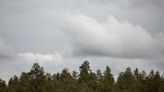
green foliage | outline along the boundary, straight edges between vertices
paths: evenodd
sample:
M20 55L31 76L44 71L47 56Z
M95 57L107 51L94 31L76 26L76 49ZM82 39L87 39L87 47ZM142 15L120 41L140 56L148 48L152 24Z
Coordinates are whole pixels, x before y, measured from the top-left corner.
M32 67L31 71L28 73L29 77L29 82L31 87L30 88L30 92L45 92L46 88L45 90L46 84L46 79L43 67L40 67L38 63L34 63L34 65Z
M8 85L4 81L0 79L0 92L164 92L164 75L162 76L161 76L159 71L156 72L153 70L147 75L145 71L140 71L136 68L133 72L129 66L125 71L120 73L117 79L115 80L112 73L111 74L111 70L108 65L103 73L102 74L101 70L97 70L97 72L95 73L91 71L90 66L88 61L85 61L79 68L80 72L73 71L72 74L67 70L69 69L63 69L61 73L57 73L52 75L48 73L45 73L45 72L42 66L41 68L38 63L34 63L30 71L28 72L23 72L19 77L15 76L10 79L9 78Z
M90 76L90 68L89 63L90 62L86 61L79 67L80 71L79 79L78 79L80 83L83 83L81 84L86 85L90 79L89 76L90 78L89 74Z
M8 88L9 92L20 92L21 91L20 87L21 89L19 79L17 76L15 76L9 80L8 84Z
M114 79L112 74L111 73L111 69L107 66L105 71L104 72L104 76L100 75L98 76L100 76L99 85L99 92L113 92L114 90ZM101 76L102 76L102 77L101 78Z
M117 83L118 92L136 92L137 86L136 88L135 77L133 74L131 70L132 69L128 67L125 72L120 73L118 78Z
M0 92L7 92L7 86L5 82L6 81L4 81L0 79Z

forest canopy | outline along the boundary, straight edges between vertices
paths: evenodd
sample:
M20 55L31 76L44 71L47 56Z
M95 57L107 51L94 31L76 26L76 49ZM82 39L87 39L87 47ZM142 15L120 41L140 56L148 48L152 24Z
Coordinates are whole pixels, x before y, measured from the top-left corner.
M164 92L164 75L160 74L160 72L158 71L151 70L151 72L147 74L144 70L141 71L137 68L133 70L129 67L124 71L120 72L117 78L118 79L114 79L113 75L111 72L111 68L107 65L105 71L102 71L98 69L95 73L90 68L90 64L88 61L84 61L84 62L79 68L79 72L75 71L69 72L67 68L63 69L61 73L52 74L48 73L45 72L43 67L41 67L38 63L34 63L32 67L29 72L22 72L20 76L16 76L16 75L9 79L8 83L0 78L0 92Z

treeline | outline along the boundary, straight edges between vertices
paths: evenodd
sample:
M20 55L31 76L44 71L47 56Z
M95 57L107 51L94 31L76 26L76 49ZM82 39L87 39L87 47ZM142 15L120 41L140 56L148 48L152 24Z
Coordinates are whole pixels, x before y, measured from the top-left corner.
M121 72L116 80L114 78L112 74L111 73L111 69L107 66L105 70L106 71L100 72L102 71L98 69L96 73L91 71L88 60L87 62L86 60L79 68L79 73L75 71L74 70L71 74L67 69L62 69L64 70L60 73L54 74L52 75L48 73L45 73L43 67L40 67L38 63L33 64L32 69L28 72L23 72L19 77L15 76L10 79L9 80L7 84L4 80L0 80L0 92L164 92L164 76L160 75L160 71L154 72L153 70L148 74L147 75L145 71L140 71L136 69L132 72L131 68L127 68L124 72Z

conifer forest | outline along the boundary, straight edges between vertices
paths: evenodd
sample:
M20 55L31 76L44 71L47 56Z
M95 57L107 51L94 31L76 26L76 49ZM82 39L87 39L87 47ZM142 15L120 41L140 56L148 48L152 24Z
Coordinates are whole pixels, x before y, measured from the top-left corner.
M79 71L75 71L69 72L68 69L63 69L62 72L54 74L47 73L45 72L43 67L41 67L38 63L34 63L32 67L29 72L22 72L20 76L16 76L16 75L9 79L8 82L4 81L5 80L0 79L0 92L164 92L164 75L163 75L158 71L151 70L151 72L147 73L143 70L141 71L137 69L137 68L133 70L129 67L125 70L119 73L118 77L116 79L114 78L112 72L111 74L111 69L108 65L104 70L105 71L97 70L97 72L92 72L88 61L84 61L84 63L79 67Z

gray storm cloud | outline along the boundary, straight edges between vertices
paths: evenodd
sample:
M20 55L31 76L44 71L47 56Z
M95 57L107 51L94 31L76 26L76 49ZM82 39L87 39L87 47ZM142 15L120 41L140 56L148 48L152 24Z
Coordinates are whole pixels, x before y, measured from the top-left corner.
M90 60L93 70L99 69L103 69L107 65L111 66L112 70L114 74L119 72L129 66L136 67L141 69L150 70L150 68L157 69L163 71L164 59L164 29L164 17L163 19L164 13L164 0L0 0L0 38L0 48L0 78L4 78L7 79L13 76L29 69L33 63L38 62L45 67L47 71L52 73L57 72L61 72L59 71L66 67L71 69L69 70L78 70L78 66L85 60ZM57 53L52 53L55 51Z

